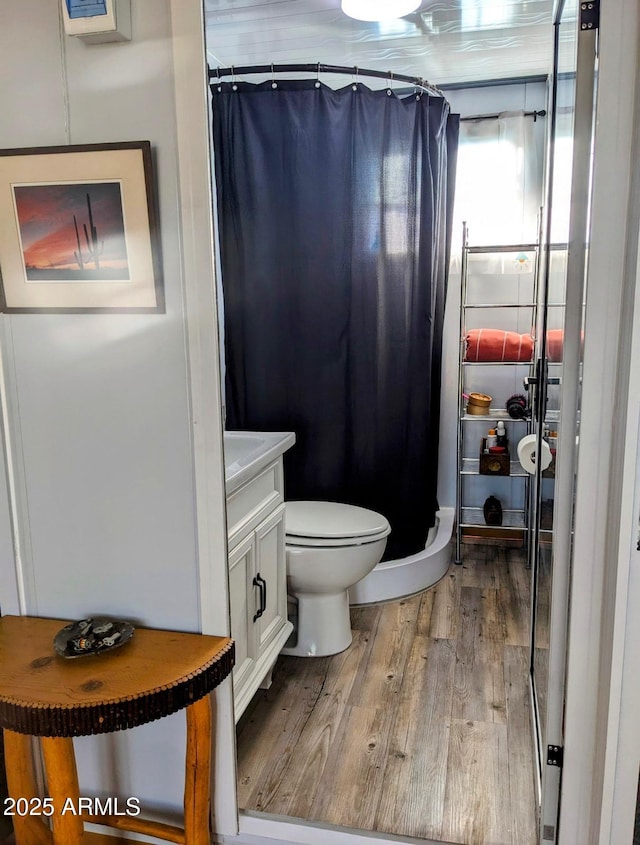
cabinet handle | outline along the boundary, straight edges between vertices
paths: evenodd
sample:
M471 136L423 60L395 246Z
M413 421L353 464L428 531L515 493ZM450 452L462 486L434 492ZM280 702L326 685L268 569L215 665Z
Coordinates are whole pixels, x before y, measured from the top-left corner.
M254 623L261 617L266 609L267 591L267 585L265 580L258 573L253 580L253 585L258 587L260 594L260 606L253 618Z

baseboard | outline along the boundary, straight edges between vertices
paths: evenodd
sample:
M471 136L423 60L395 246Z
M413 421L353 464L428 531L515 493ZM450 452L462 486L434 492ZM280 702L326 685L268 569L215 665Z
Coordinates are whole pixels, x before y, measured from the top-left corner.
M237 837L223 837L223 845L300 845L446 845L446 843L406 836L400 836L372 831L357 830L318 822L310 822L292 818L254 812L241 811L239 820L240 831Z

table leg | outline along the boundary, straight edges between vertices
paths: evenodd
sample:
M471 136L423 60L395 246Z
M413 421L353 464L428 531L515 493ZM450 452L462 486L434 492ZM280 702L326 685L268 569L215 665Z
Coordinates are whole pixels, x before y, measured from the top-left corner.
M184 806L185 845L210 845L210 805L212 722L212 711L210 695L206 696L188 707L186 711L187 725L187 739Z
M53 833L53 845L82 845L84 823L78 813L79 786L72 738L60 738L42 737L41 741L49 795L53 800L55 812L52 817Z
M15 814L12 818L16 845L51 845L52 841L51 831L38 815L29 814L29 809L34 810L40 807L39 796L34 774L31 741L31 737L4 729L4 749L8 791L13 800L25 799L27 803L27 812L20 806L13 807Z

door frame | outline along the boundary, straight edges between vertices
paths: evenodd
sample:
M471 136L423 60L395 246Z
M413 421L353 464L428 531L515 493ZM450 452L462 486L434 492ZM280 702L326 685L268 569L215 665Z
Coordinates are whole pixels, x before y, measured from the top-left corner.
M640 602L640 366L630 369L628 382L624 451L625 459L622 471L620 524L615 592L614 627L611 638L611 677L602 809L600 820L600 836L603 843L631 842L633 837L640 762L640 732L637 715L640 709L640 616L637 612ZM625 313L633 316L629 352L629 361L640 361L640 252L638 246L640 235L638 230L636 237L635 295L628 303ZM636 174L635 202L640 203L640 174Z
M222 407L213 217L212 180L208 112L208 82L204 32L204 10L202 0L170 0L174 70L176 132L178 155L178 183L176 187L184 280L184 317L187 328L187 374L190 406L195 487L197 568L199 580L200 631L207 634L230 635L230 626ZM230 676L214 691L214 748L212 766L212 807L213 829L218 835L235 836L238 830L235 735L232 680Z

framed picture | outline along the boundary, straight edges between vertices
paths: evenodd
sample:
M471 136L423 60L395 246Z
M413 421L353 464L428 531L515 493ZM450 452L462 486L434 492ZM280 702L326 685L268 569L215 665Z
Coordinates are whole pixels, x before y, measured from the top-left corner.
M8 313L37 312L164 312L164 301L152 174L150 142L134 142L0 150L0 311Z

